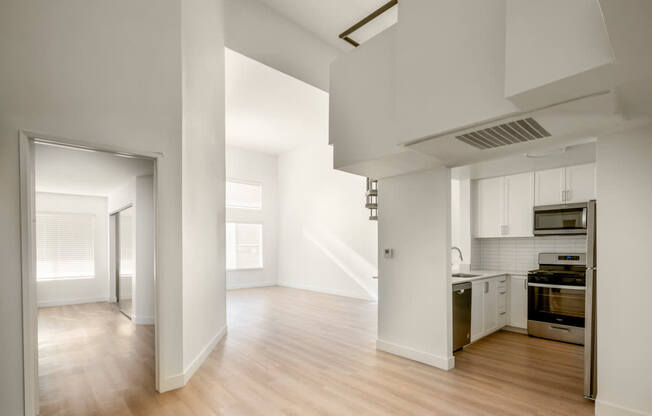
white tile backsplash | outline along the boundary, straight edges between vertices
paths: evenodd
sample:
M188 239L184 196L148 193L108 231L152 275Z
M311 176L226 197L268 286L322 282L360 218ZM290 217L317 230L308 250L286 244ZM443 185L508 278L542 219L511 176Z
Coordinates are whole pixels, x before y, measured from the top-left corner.
M509 238L479 239L475 237L472 241L472 261L471 268L475 270L500 270L525 272L538 267L538 254L542 252L567 253L586 253L586 236L550 236L548 237Z

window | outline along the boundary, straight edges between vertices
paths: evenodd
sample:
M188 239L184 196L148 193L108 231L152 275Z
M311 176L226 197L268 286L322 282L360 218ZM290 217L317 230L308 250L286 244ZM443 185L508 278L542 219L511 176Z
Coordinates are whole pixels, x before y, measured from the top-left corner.
M95 277L94 261L94 238L95 216L91 214L67 213L36 213L37 274L37 280L46 280L68 278Z
M226 185L226 207L229 208L252 209L262 209L262 184L241 182L237 181L227 180Z
M263 268L262 249L262 224L238 223L226 223L226 269L231 270Z

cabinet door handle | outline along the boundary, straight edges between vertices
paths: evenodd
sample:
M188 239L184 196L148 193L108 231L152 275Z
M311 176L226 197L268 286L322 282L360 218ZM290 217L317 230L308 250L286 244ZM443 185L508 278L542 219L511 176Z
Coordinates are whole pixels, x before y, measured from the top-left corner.
M488 293L489 291L489 282L484 282L484 293Z
M565 201L568 202L571 200L572 196L572 191L570 190L566 190L566 192Z
M565 190L561 190L561 201L564 202L566 201L565 195L566 197L566 192Z
M504 292L500 292L500 295L503 295L507 293L506 291L502 291Z
M505 315L506 313L506 311L504 311L499 314L501 315Z
M527 279L528 278L524 279L524 290L528 291L527 290Z

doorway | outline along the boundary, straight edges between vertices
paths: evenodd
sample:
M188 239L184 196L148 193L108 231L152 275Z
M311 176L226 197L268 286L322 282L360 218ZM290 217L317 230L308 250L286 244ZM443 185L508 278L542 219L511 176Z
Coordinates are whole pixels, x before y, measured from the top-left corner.
M26 415L56 413L57 402L71 399L65 395L73 390L86 401L97 391L118 393L126 387L143 386L154 391L157 386L158 363L156 358L157 334L155 328L156 282L155 195L156 155L142 155L91 147L80 143L21 132L21 228L23 244L23 307L24 383ZM106 385L108 373L120 369L120 382L111 389ZM101 349L107 337L112 337L123 350ZM116 240L116 225L122 224L124 238ZM140 263L136 262L137 232L140 236ZM126 190L141 191L140 200L134 195ZM137 290L145 300L135 301ZM137 289L137 276L141 276L141 287ZM80 372L91 373L79 379ZM143 221L135 221L138 212ZM144 363L140 368L134 362Z

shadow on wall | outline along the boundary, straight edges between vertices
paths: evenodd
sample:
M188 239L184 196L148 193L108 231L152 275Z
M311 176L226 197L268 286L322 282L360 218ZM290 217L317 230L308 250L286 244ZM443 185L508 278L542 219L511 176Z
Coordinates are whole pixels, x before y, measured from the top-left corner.
M309 228L303 227L302 233L306 239L313 243L324 255L330 259L350 278L357 284L374 300L378 300L378 288L377 281L371 276L378 276L378 267L372 264L345 243L330 231L324 227L317 226Z

